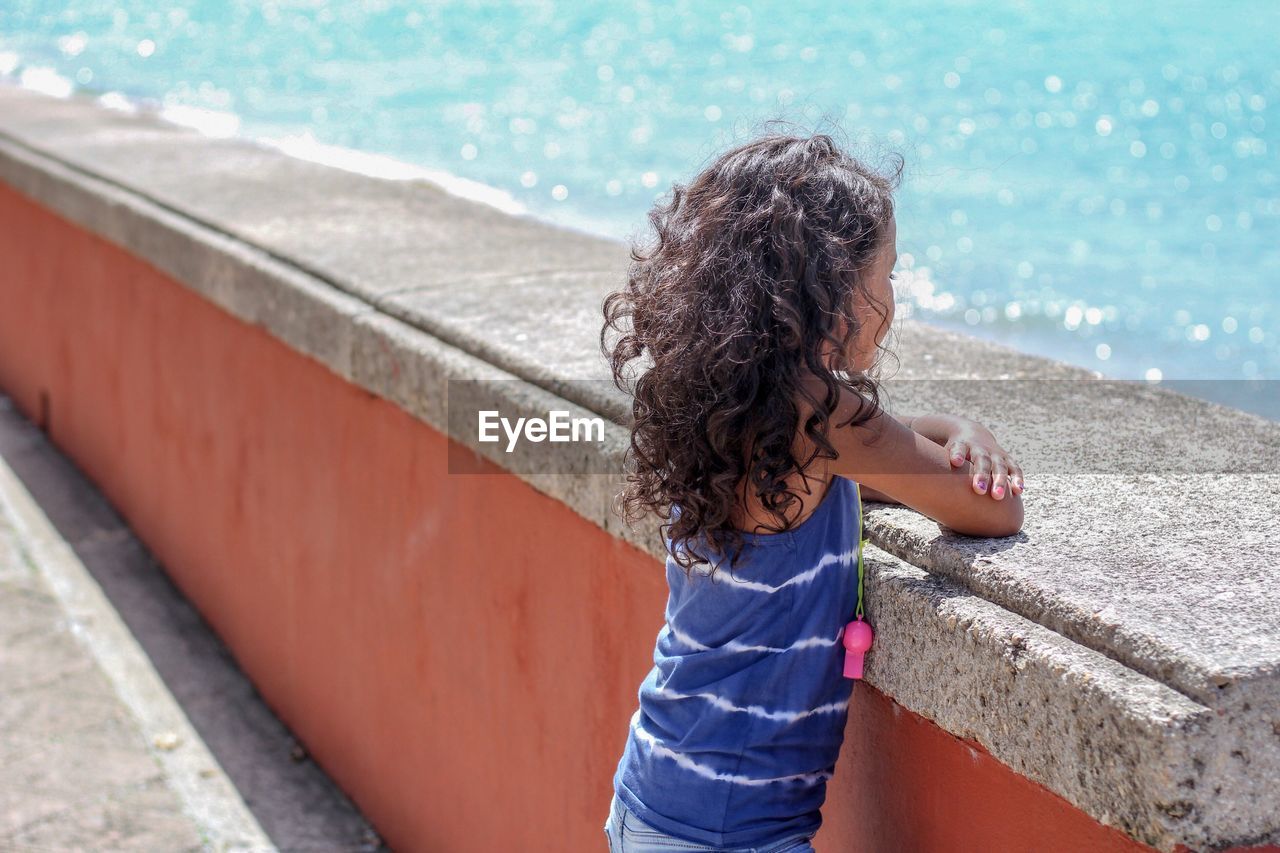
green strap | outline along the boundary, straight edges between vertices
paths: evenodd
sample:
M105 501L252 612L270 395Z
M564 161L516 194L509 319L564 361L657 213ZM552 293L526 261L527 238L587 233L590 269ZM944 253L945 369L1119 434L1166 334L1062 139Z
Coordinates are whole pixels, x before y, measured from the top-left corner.
M856 617L862 617L864 612L863 607L864 581L863 548L868 540L863 537L863 509L861 496L860 483L857 487L859 536L857 552L858 594L856 612Z
M859 618L863 616L864 566L863 568L862 550L867 541L866 539L860 539L858 549L858 596L856 614Z

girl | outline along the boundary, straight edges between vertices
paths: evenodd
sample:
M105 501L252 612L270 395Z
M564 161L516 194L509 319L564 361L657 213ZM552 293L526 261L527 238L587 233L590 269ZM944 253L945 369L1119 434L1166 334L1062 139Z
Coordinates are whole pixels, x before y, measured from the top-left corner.
M857 605L862 498L905 504L961 534L984 537L1012 536L1022 527L1022 472L984 426L953 416L894 417L880 407L877 356L894 317L891 272L897 260L893 198L903 164L884 176L840 150L829 136L770 133L726 152L649 214L657 242L645 250L633 248L626 287L606 297L601 341L618 387L635 395L623 514L629 524L652 510L662 518L669 596L654 655L613 781L614 795L605 831L612 853L658 850L809 851L843 738L853 681L843 676L843 632ZM632 388L629 366L646 362Z

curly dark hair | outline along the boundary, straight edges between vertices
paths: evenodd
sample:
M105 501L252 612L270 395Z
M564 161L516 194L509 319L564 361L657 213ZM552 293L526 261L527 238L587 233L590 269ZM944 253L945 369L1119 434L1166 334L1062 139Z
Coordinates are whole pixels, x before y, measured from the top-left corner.
M797 135L773 131L722 153L686 185L674 182L668 203L660 199L647 216L657 240L631 248L626 286L606 296L600 341L617 387L633 396L630 446L626 456L627 485L618 499L628 525L652 511L661 518L672 556L688 575L693 565L714 564L713 554L728 555L731 571L743 540L730 515L745 477L761 503L780 523L764 528L780 532L791 528L786 511L798 498L786 482L818 456L837 457L827 435L841 386L860 394L864 404L844 427L871 419L880 405L880 383L871 373L830 369L821 355L824 341L846 353L862 322L852 309L855 291L875 305L861 277L883 248L903 167L901 155L893 155L894 167L882 175L843 151L828 134ZM801 398L813 409L802 426L816 450L802 462L793 452ZM800 384L806 372L818 376L827 392L819 401ZM628 366L644 357L652 362L629 388Z

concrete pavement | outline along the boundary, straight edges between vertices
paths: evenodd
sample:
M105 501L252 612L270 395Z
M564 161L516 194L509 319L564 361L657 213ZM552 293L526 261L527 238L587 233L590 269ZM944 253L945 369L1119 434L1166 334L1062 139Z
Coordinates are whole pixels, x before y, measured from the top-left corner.
M383 849L375 831L263 703L224 648L93 486L0 394L0 850L365 851Z

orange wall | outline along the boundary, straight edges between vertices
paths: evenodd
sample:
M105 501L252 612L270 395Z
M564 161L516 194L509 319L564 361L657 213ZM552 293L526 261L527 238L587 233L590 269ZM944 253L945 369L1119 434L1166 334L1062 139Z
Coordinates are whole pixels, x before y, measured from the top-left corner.
M396 849L440 851L602 851L611 780L662 617L667 589L660 565L509 474L448 475L444 435L195 294L151 266L0 184L0 386L30 418L46 421L52 440L98 484L217 631L272 706ZM860 683L817 846L823 850L1145 851L992 759Z

